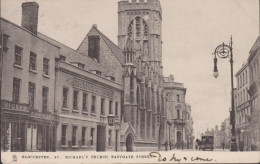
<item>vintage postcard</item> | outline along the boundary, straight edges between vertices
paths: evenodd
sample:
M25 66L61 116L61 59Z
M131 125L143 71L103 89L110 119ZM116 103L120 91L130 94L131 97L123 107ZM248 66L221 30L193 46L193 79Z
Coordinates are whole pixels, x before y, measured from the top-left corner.
M38 163L182 163L239 163L260 162L260 11L260 0L247 1L243 0L44 0L1 0L0 35L0 91L1 123L1 160L3 164Z

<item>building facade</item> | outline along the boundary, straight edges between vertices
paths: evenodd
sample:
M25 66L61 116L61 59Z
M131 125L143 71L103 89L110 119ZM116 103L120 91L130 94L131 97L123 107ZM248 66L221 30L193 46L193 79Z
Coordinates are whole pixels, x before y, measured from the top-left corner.
M120 49L124 50L125 60L123 75L124 98L123 99L123 116L122 131L121 144L126 146L127 150L132 151L135 147L134 151L153 150L160 149L161 145L165 140L165 135L164 131L166 124L166 114L164 110L163 76L162 71L162 50L161 30L162 12L159 0L152 0L146 1L142 0L138 1L127 1L126 0L118 2L118 45Z
M250 125L251 117L250 100L250 96L248 92L249 88L249 70L248 63L244 64L243 64L242 68L238 71L236 75L235 74L237 81L237 87L234 94L235 98L235 106L236 126L235 124L236 130L236 135L238 148L240 151L247 150L249 149L250 145L249 146L250 140L249 134L247 131Z
M183 83L178 83L174 81L174 77L175 76L171 75L169 77L165 77L164 80L164 88L166 100L167 122L166 131L168 143L171 143L174 147L179 148L193 148L192 144L194 139L193 130L193 121L191 115L191 106L185 102L186 90L184 87Z
M38 21L38 4L34 2L27 2L22 4L22 23L21 27L1 18L1 74L0 78L1 112L1 151L138 151L161 150L164 143L169 141L184 143L189 147L189 141L193 132L192 126L191 107L185 103L186 90L181 83L164 82L162 60L162 45L161 32L162 12L159 0L123 0L118 3L118 46L105 36L94 24L77 49L75 50L37 31ZM166 101L171 93L172 97L170 101ZM172 90L171 85L177 87ZM173 112L167 115L167 111Z
M56 130L58 122L58 118L54 111L55 103L54 99L55 77L55 57L59 57L59 48L47 41L40 39L37 34L38 4L33 2L29 2L22 5L22 11L23 15L22 20L22 27L16 25L4 19L1 19L1 32L2 36L1 61L1 131L1 151L56 151Z
M260 68L259 64L260 60L260 51L259 53L260 47L260 38L259 36L250 51L250 54L248 58L249 74L250 78L249 79L250 85L248 93L249 93L250 97L250 101L251 115L252 115L250 128L247 129L248 134L249 132L251 142L248 144L251 145L251 150L260 150L260 101L260 97L259 99L260 91Z

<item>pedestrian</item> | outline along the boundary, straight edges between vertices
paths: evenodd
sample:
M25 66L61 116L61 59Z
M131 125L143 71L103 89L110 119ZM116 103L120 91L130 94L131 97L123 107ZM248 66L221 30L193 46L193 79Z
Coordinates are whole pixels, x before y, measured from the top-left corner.
M225 147L225 143L222 143L222 145L223 151Z
M169 147L171 151L172 149L172 144L170 140L169 142Z
M167 139L165 142L165 151L167 151L168 145Z

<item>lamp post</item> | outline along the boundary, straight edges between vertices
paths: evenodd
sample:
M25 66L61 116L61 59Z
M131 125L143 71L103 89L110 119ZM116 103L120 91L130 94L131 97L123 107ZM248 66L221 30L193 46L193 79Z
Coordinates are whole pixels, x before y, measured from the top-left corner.
M213 54L214 56L214 70L213 75L216 79L218 77L219 73L218 74L217 63L217 56L220 58L224 59L230 57L231 75L231 104L230 119L230 123L232 127L231 130L231 144L230 142L231 147L230 150L233 151L237 151L237 147L235 131L235 118L234 101L234 96L233 79L233 49L232 44L233 44L232 40L232 36L231 35L231 40L229 45L226 45L223 41L223 44L219 45L215 50Z

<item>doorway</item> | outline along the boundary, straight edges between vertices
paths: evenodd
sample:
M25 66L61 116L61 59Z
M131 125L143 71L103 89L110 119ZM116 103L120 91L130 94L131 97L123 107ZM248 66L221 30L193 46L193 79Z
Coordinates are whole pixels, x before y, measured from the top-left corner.
M129 152L133 152L133 143L134 145L133 140L133 136L130 134L129 133L126 139L126 151Z
M179 131L177 131L177 142L180 144L182 141L182 133Z
M97 128L97 140L96 151L105 151L106 141L106 130L105 126L102 126L98 125Z

